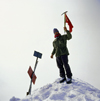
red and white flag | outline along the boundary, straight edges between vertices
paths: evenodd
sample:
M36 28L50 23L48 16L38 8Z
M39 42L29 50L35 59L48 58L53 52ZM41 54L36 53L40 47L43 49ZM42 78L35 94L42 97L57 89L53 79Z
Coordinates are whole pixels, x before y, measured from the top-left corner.
M64 21L65 25L67 22L69 26L69 31L72 32L73 25L72 24L70 20L66 14L65 12L65 23Z
M29 66L28 73L31 79L33 71L31 67L32 66ZM33 76L32 80L33 84L35 84L36 78L37 78L35 74L33 74Z

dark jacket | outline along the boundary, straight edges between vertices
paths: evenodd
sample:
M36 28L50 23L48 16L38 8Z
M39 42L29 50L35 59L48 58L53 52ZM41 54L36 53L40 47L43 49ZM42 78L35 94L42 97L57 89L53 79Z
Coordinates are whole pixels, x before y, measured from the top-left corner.
M66 33L68 34L62 35L61 35L53 41L53 46L54 48L52 52L53 56L55 54L56 57L58 57L62 55L69 55L69 52L67 46L67 40L70 40L72 37L71 33L67 30Z

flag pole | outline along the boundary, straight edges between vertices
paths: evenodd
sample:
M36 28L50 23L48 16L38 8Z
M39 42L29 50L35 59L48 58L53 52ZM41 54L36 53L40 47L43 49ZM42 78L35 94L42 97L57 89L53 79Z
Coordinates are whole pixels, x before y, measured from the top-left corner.
M66 23L65 14L64 15L64 27L66 27Z
M66 23L65 14L64 12L64 27L66 27ZM65 29L64 32L65 34Z

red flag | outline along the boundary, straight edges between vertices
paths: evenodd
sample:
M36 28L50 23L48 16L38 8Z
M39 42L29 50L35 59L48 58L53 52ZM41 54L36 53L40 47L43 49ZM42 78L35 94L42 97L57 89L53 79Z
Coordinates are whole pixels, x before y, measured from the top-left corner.
M68 23L69 27L69 31L72 32L73 25L72 24L70 20L66 14L65 15L65 23Z
M30 77L31 78L33 71L30 65L29 68L28 73ZM35 84L36 78L37 78L35 74L33 74L33 76L32 80L33 84Z

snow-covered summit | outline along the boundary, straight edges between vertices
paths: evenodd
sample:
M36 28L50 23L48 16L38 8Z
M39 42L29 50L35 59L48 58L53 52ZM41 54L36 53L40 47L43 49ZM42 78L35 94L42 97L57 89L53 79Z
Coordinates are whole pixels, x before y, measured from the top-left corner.
M87 83L75 78L73 79L73 83L71 84L66 84L66 82L60 84L59 82L60 78L58 79L53 83L51 84L47 84L47 85L37 89L32 92L32 95L30 95L23 99L21 99L13 97L9 100L11 101L100 101L100 90L99 90Z

